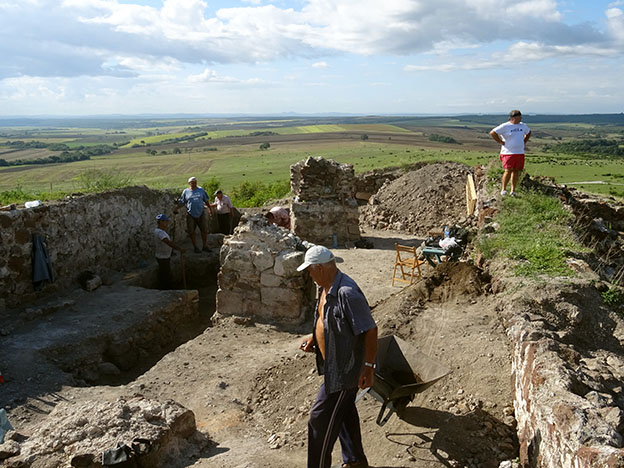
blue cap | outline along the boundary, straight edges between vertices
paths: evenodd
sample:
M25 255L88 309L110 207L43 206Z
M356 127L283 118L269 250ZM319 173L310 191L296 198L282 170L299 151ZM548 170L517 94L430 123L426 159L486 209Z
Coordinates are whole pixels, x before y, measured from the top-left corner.
M159 221L170 221L170 220L166 215L161 213L156 216L156 220Z

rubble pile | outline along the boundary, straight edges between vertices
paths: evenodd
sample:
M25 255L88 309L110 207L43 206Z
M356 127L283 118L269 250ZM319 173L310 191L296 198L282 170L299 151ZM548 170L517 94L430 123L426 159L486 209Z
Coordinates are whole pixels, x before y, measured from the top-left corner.
M291 223L293 231L301 238L317 244L329 245L351 241L360 240L358 204L355 198L355 178L353 166L349 164L340 164L332 160L326 160L321 157L310 157L291 166L291 187L295 197L291 207Z
M270 225L262 215L243 216L234 234L226 239L221 249L221 270L218 275L217 314L227 316L233 315L250 317L285 324L301 324L313 306L314 292L311 281L307 275L297 271L297 267L303 262L305 249L300 239L291 232L275 225Z
M470 223L466 215L465 187L467 175L473 173L473 168L459 163L444 162L426 165L417 170L409 172L393 180L389 180L370 198L369 203L362 211L361 222L377 229L388 229L412 233L418 235L426 235L429 230L439 231L445 225L457 225L465 226Z
M113 402L89 401L76 404L60 403L32 434L8 433L4 444L0 445L0 450L7 466L27 468L33 466L72 466L88 468L101 467L102 454L123 445L127 445L127 456L143 466L161 467L172 466L173 461L192 456L207 444L207 439L196 430L195 417L192 411L173 401L160 402L137 397L126 399L122 397Z
M385 183L396 179L404 175L406 171L415 171L428 164L424 162L410 164L406 166L375 169L371 171L357 175L355 185L355 197L361 205L367 203L371 196L375 194Z

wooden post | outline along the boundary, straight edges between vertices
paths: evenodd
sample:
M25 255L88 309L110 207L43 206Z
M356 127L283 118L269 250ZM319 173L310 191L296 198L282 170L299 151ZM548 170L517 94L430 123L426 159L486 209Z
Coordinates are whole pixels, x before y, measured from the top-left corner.
M474 214L476 206L477 199L477 195L474 180L472 174L468 174L467 178L466 187L466 200L467 214L470 215Z

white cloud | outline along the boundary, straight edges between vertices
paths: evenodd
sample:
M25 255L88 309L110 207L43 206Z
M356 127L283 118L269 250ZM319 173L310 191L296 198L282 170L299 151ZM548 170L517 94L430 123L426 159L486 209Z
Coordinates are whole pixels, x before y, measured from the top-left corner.
M254 63L293 58L320 58L329 54L343 53L366 55L413 55L425 52L440 54L506 40L531 43L542 43L547 47L566 47L585 46L588 51L599 49L611 37L620 42L624 41L622 11L615 7L607 10L608 35L588 25L570 26L564 24L555 0L384 0L306 0L302 9L280 8L274 4L260 5L254 0L247 0L253 6L219 9L214 16L208 16L208 2L203 0L164 0L160 8L108 0L33 0L22 2L4 0L5 11L0 16L0 76L39 73L43 76L114 73L121 74L139 70L132 62L155 62L161 60L191 64L222 63ZM118 68L105 67L119 56L128 57ZM69 63L61 72L53 65L60 62ZM43 23L39 18L44 10L48 17Z
M404 71L411 72L424 72L428 71L447 72L500 68L507 67L511 68L531 62L553 59L563 59L579 57L613 57L618 55L618 51L613 48L601 47L590 45L546 45L542 43L521 41L510 45L506 50L493 53L488 57L478 56L450 57L444 56L443 62L418 65L409 64L403 67Z
M620 43L620 44L624 43L624 13L621 9L613 7L614 8L610 8L606 11L607 21L607 26L608 30L616 41ZM619 4L621 2L615 2Z
M191 75L187 78L190 83L221 83L234 84L257 85L261 84L264 82L257 78L240 79L238 78L227 76L221 76L213 69L206 68L202 73L195 75Z
M3 96L23 96L22 104L44 102L98 102L101 109L143 98L150 109L162 101L184 109L180 96L190 96L189 105L219 99L231 108L256 98L272 105L280 99L288 106L303 99L297 93L301 86L338 90L330 103L347 101L343 79L351 79L349 88L377 86L378 95L405 88L415 76L396 72L401 65L405 71L418 73L419 83L428 79L431 86L440 90L458 72L496 69L503 73L557 64L556 71L581 61L596 64L602 60L603 70L614 69L624 51L624 27L623 0L600 4L605 17L577 24L567 24L560 8L569 3L553 0L327 0L241 0L236 8L228 7L215 11L213 0L164 0L160 1L106 0L0 0L0 91ZM311 69L331 68L347 78L325 73L318 83L304 83ZM261 97L252 97L254 85L273 89L281 85L289 94L256 93ZM312 106L321 107L320 94L305 93ZM413 95L404 99L418 104L421 97ZM248 90L245 100L233 95L242 91ZM392 103L396 96L389 96L379 102ZM478 79L485 81L490 74L484 73ZM370 68L357 68L366 62ZM469 101L483 103L480 97ZM346 58L350 66L340 61Z

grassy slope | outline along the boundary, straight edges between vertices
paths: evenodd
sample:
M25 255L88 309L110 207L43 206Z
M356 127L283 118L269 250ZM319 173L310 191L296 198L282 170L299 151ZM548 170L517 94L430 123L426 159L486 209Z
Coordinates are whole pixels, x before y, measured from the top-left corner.
M388 123L300 125L288 127L283 120L272 121L242 122L244 128L237 128L238 122L220 122L220 129L210 133L215 138L230 135L245 135L258 131L270 131L284 135L322 132L401 133L421 138L409 144L395 142L363 141L351 138L331 141L296 141L273 143L268 151L260 151L257 144L240 144L234 139L231 144L219 145L218 151L205 151L195 148L189 153L161 155L158 145L149 147L160 153L154 156L146 154L143 148L135 150L123 150L118 153L94 158L90 160L64 164L0 168L0 190L9 190L18 187L35 191L75 191L81 188L74 179L86 169L108 169L132 177L135 183L161 188L184 186L189 175L193 174L203 180L213 177L220 179L226 191L245 181L275 182L288 179L290 165L309 156L320 156L353 165L358 173L381 167L393 166L422 161L451 160L473 165L486 162L496 157L497 148L487 135L490 126L481 123L467 124L459 119L431 118L388 122ZM589 159L540 152L541 144L553 142L553 138L570 138L596 131L597 127L587 124L537 124L531 127L545 135L533 138L527 157L528 174L554 177L557 182L564 183L600 180L615 184L624 183L624 161ZM33 139L44 141L65 141L74 144L93 144L104 141L115 142L160 140L205 131L198 127L169 125L165 127L119 129L114 131L81 128L29 129L26 133ZM427 141L426 133L435 132L437 127L450 134L468 138L461 146L437 144ZM599 193L613 193L624 198L624 185L586 185L577 187ZM8 139L26 139L14 137L23 129L11 129L15 134L4 133ZM608 128L608 134L621 134L621 127ZM168 134L147 136L159 132Z

